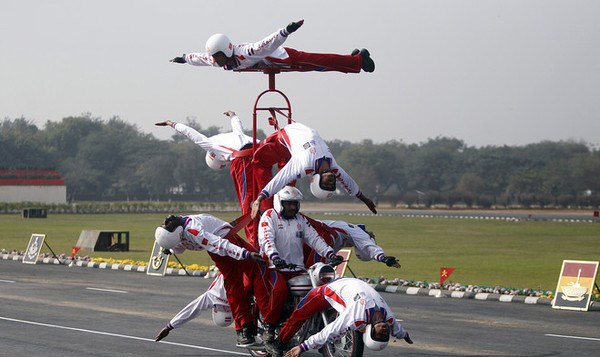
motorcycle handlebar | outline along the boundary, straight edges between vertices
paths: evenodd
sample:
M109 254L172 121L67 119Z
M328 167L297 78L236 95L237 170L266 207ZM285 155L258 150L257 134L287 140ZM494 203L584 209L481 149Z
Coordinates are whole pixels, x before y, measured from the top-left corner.
M288 263L283 266L284 269L288 269L293 271L304 272L308 272L308 268L291 263ZM347 260L341 260L343 261L339 261L327 263L325 264L329 265L334 268L343 262L347 262Z
M339 260L341 261L337 261L328 263L327 264L333 267L335 267L339 265L344 262L346 262L349 260Z
M284 268L289 269L293 271L306 271L308 270L304 267L300 266L296 264L290 263L289 263L285 265Z

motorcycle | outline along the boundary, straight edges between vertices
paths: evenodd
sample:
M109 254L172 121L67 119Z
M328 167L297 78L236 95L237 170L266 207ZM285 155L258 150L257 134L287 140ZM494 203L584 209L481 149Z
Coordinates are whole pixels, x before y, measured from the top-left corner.
M319 262L306 269L291 265L287 268L301 270L302 274L287 280L288 290L288 297L282 312L282 321L289 319L295 307L310 290L336 278L333 266ZM349 330L337 340L328 343L318 350L325 357L363 357L364 345L361 332ZM305 322L296 334L287 344L287 350L298 345L314 334L320 331L338 316L336 309L330 308L313 316ZM254 308L257 330L259 334L256 344L247 348L252 357L267 357L272 356L264 349L264 343L260 337L265 330L264 323L254 303ZM275 331L277 336L283 324L279 323Z

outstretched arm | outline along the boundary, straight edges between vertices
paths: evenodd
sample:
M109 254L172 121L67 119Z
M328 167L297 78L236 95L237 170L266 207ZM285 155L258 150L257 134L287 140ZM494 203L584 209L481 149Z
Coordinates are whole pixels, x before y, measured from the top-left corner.
M359 192L359 193L356 197L360 199L371 211L372 213L377 214L376 206L372 200L364 195L362 192Z
M280 48L287 39L288 35L294 32L304 24L304 19L299 21L290 23L285 27L280 29L257 42L249 44L240 45L239 50L242 53L251 56L265 57L274 55L279 56L283 54L284 50Z
M192 65L199 66L215 66L219 67L219 65L215 62L211 56L205 53L191 53L187 54L182 54L181 56L175 57L168 61L172 63L183 64L188 63Z
M158 342L168 336L170 331L176 328L197 317L203 311L211 308L213 304L207 292L205 292L187 305L173 317L169 323L163 328L155 338L155 342Z
M187 125L181 123L177 123L170 120L165 121L154 124L157 126L171 126L179 133L186 136L186 137L205 150L215 149L215 145L209 140L207 136L199 132L193 128Z
M243 126L241 121L237 115L234 111L229 110L229 111L224 112L224 116L225 115L230 118L230 124L233 132L238 135L245 135Z

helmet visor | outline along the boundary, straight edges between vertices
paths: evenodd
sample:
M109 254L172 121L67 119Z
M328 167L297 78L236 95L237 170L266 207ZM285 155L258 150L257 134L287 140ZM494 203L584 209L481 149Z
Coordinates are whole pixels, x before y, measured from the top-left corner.
M319 181L319 186L322 190L329 191L335 191L336 189L336 180L335 175L332 171L326 170L320 174Z
M281 212L280 212L284 218L290 219L294 217L299 212L300 208L300 203L299 201L291 200L282 200L281 203Z
M374 341L383 342L388 342L390 337L390 327L388 323L383 321L381 322L375 323L373 324L373 328L371 330L371 337Z

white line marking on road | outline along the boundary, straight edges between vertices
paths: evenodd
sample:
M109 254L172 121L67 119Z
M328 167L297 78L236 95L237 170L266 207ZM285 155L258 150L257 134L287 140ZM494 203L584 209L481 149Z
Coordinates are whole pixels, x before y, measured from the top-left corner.
M15 281L8 280L4 280L0 279L0 282L3 283L15 283Z
M0 316L0 320L4 320L32 325L62 329L81 332L114 337L119 337L123 338L143 341L147 341L155 343L153 339L139 337L105 332L70 327L43 323L31 321L22 320L10 318ZM159 343L205 350L217 352L221 352L238 355L249 356L249 354L232 351L211 348L200 346L181 343L177 343L164 341L160 341Z
M579 336L560 335L554 334L545 334L545 336L552 337L566 338L575 339L579 339L596 341L600 341L600 338L583 337Z
M90 287L86 287L87 290L101 291L106 292L123 293L128 293L127 291L117 290L110 289L94 288Z

